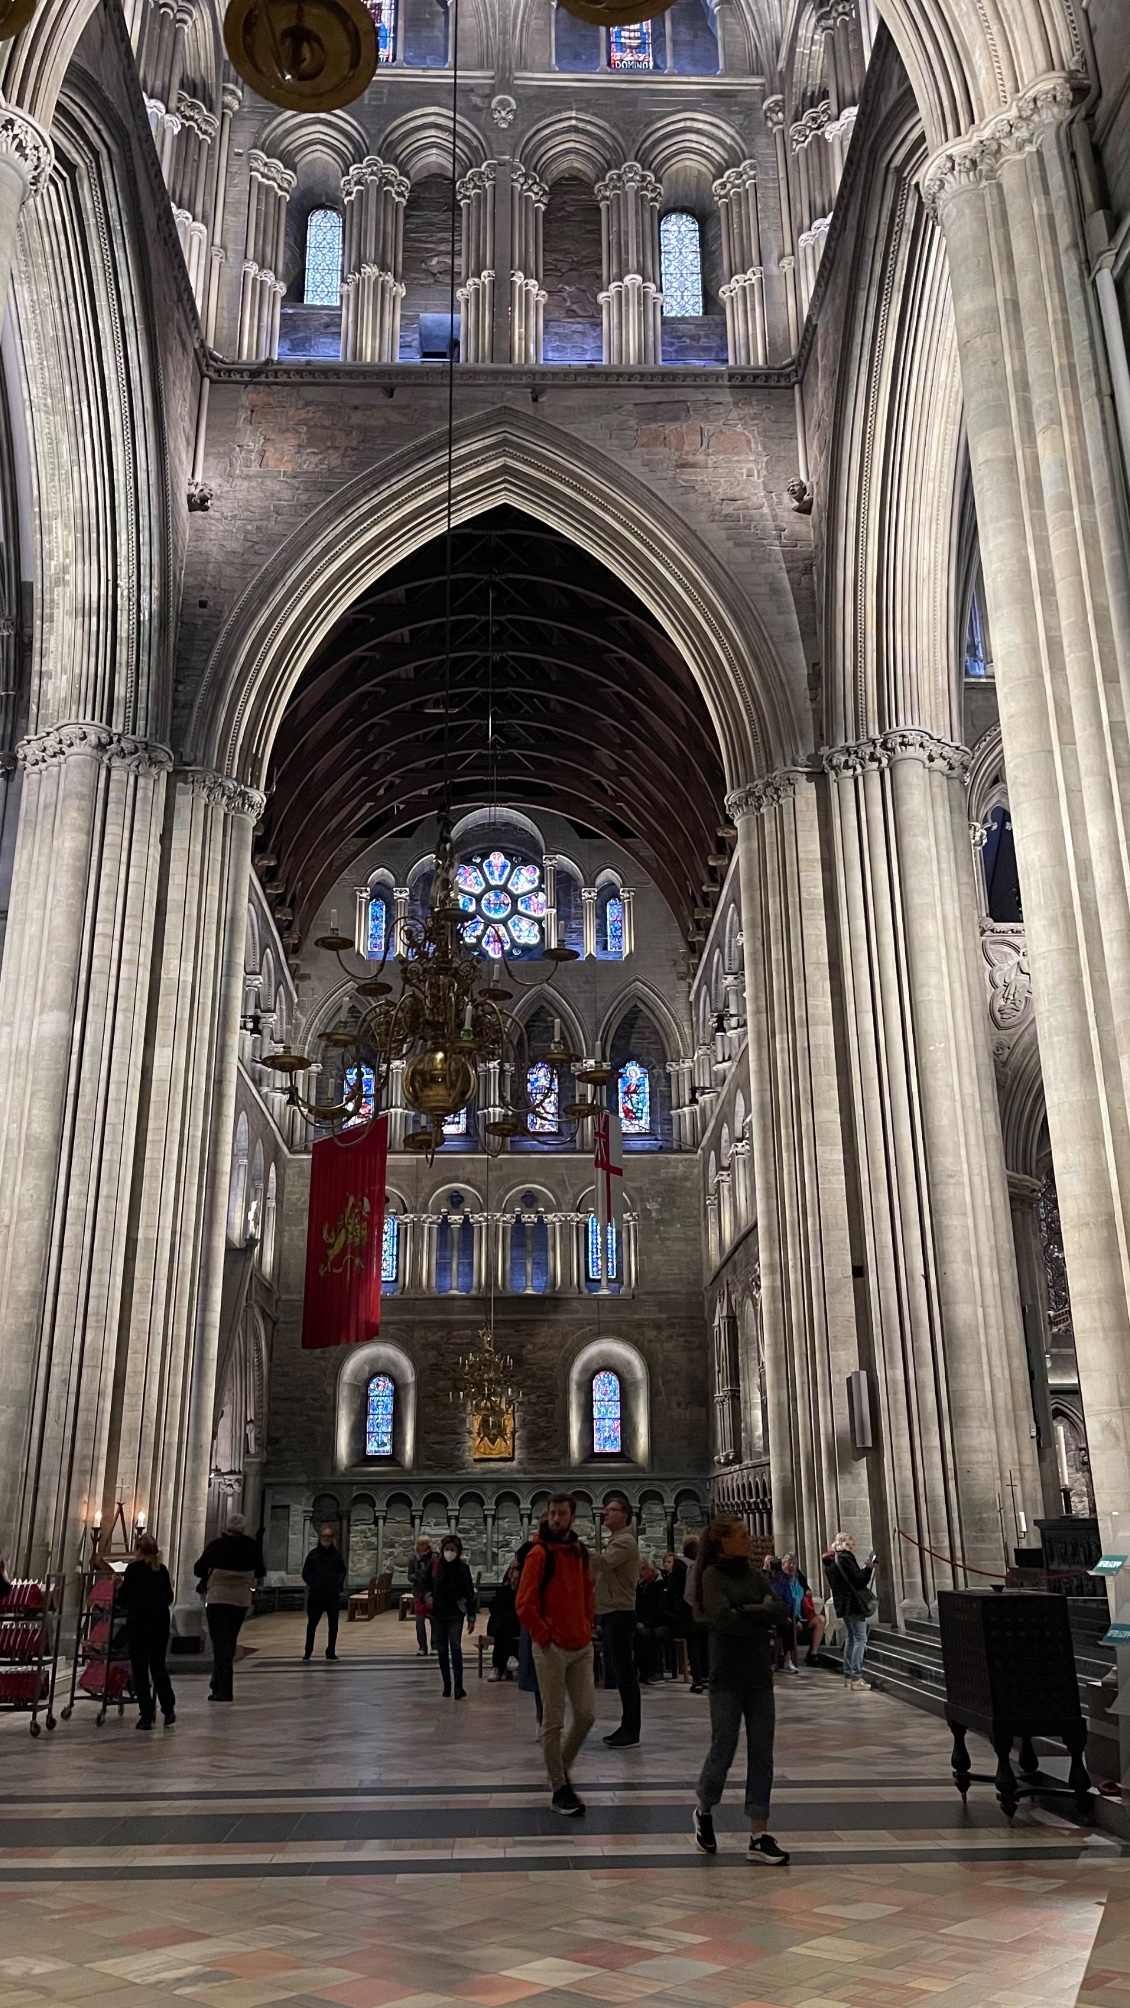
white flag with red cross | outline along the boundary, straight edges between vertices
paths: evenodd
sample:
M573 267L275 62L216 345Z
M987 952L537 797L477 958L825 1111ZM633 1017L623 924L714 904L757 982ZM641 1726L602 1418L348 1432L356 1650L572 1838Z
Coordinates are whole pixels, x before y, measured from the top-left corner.
M624 1197L622 1128L619 1112L603 1110L594 1117L594 1157L595 1209L599 1255L599 1287L601 1292L608 1292L614 1282L622 1282Z

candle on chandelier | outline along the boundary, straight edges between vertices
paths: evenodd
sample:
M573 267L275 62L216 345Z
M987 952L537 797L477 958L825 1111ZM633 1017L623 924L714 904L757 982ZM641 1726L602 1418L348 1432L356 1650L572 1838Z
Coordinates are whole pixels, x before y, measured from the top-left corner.
M562 1043L562 1022L560 1018L555 1018L553 1022L553 1042L555 1047L560 1047Z
M330 930L331 934L336 935L338 931L338 910L331 908L330 917Z

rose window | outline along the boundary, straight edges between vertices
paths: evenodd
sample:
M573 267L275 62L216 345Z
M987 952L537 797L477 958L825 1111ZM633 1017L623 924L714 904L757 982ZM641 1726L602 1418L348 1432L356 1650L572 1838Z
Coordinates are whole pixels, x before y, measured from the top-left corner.
M543 948L546 898L539 864L521 861L498 849L472 856L457 867L456 886L460 906L468 917L463 927L463 940L477 945L481 952L493 958L528 956Z

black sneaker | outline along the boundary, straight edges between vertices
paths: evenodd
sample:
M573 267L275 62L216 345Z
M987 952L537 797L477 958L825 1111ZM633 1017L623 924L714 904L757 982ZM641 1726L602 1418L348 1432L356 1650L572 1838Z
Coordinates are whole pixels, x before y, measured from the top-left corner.
M154 1730L154 1722L152 1719L140 1718L135 1725L138 1731L146 1732Z
M693 1695L697 1695L706 1691L706 1687L705 1683L699 1682L694 1682L690 1685L689 1692Z
M583 1803L567 1780L564 1785L554 1791L551 1802L553 1810L562 1816L573 1817L583 1814L585 1809Z
M790 1858L788 1853L779 1847L774 1838L767 1833L749 1840L748 1861L754 1865L765 1865L779 1867L788 1865Z
M717 1843L711 1813L695 1807L693 1819L693 1833L696 1844L701 1851L709 1855L715 1855L717 1851Z
M169 1728L175 1725L176 1719L175 1710L170 1710L163 1715L164 1727Z
M633 1735L621 1729L603 1738L605 1745L610 1748L635 1747L640 1743L639 1735Z

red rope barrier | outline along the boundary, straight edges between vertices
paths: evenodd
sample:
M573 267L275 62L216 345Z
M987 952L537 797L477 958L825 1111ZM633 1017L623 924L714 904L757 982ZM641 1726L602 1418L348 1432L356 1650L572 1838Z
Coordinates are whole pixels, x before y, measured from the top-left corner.
M901 1538L917 1548L922 1552L944 1562L953 1569L986 1577L991 1580L999 1580L1003 1572L992 1572L984 1571L963 1563L959 1563L935 1550L918 1542L900 1529L896 1530Z

